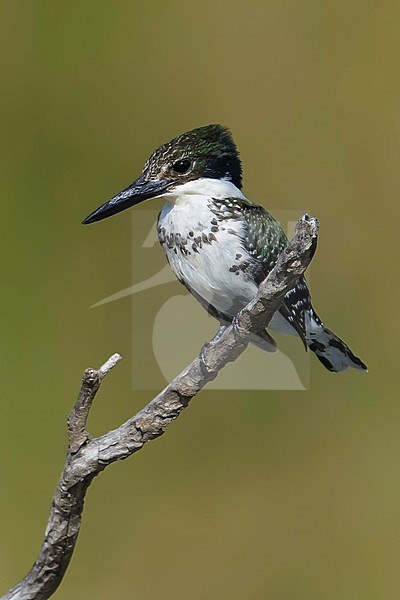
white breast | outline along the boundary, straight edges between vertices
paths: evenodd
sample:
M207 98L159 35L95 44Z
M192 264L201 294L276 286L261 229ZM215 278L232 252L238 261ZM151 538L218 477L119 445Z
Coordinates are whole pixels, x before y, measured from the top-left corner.
M238 266L246 255L241 242L243 235L243 221L239 220L218 221L218 231L215 230L215 215L210 208L212 198L243 197L240 191L231 183L226 181L202 179L181 186L166 198L168 202L161 211L159 221L159 230L164 229L164 237L180 235L186 243L183 252L173 244L162 243L172 269L178 278L182 280L204 300L220 311L232 317L250 300L256 295L257 287Z

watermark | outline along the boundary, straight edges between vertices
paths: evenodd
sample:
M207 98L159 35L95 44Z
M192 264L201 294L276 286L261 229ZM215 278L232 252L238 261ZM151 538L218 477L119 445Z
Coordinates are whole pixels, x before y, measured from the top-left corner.
M213 337L218 330L219 324L196 300L175 277L167 262L157 237L156 225L158 212L150 207L132 210L132 243L131 247L132 285L125 289L115 292L96 303L94 307L108 303L114 303L130 295L132 306L132 387L138 390L160 390L187 366L198 354L203 343ZM286 336L269 331L279 344L276 352L267 352L252 344L245 351L234 363L230 363L221 371L216 379L207 385L207 389L234 390L304 390L309 388L310 375L309 358L310 353L306 353L302 343L297 336ZM304 211L274 211L274 215L290 239L293 235L296 223ZM212 303L212 296L207 299Z

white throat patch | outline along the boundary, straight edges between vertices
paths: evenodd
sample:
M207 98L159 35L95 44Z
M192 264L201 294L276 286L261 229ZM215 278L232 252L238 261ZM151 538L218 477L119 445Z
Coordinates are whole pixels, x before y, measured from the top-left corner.
M167 193L162 196L169 204L179 204L188 202L190 197L198 195L216 199L225 198L238 198L243 199L245 198L241 191L230 181L226 179L199 178L199 179L190 181L186 183L178 185Z

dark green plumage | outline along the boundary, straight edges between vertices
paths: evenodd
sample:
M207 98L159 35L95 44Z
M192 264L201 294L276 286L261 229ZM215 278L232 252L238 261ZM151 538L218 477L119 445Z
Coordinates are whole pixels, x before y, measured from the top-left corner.
M274 265L279 254L286 246L288 242L286 235L279 224L263 207L252 202L246 199L236 198L226 198L222 199L213 199L213 205L210 210L215 214L219 221L241 220L245 222L245 236L242 241L244 249L252 258L252 259L260 264L260 278L257 278L257 284L263 280Z
M241 205L242 213L247 225L247 233L245 243L246 248L250 254L265 264L268 273L275 263L278 256L288 243L287 237L281 227L273 217L261 206L245 201Z

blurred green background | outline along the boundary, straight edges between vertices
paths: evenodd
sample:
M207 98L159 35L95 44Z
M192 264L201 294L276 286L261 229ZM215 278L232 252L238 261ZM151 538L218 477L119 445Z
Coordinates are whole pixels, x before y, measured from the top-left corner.
M74 558L56 598L133 598L143 600L263 599L306 600L394 599L400 597L399 552L400 437L398 395L398 257L400 114L400 4L395 1L298 0L167 2L13 0L0 2L2 258L1 328L0 583L4 591L26 573L39 549L55 484L63 464L66 447L66 417L74 401L84 367L98 365L118 350L125 359L104 383L91 414L90 431L96 435L120 424L151 398L150 392L132 390L131 298L90 310L98 300L131 285L132 220L128 213L92 227L81 227L81 219L137 176L147 155L159 144L190 128L217 121L229 125L242 153L246 195L272 210L306 209L321 219L320 245L312 267L313 299L321 315L367 363L371 373L348 372L335 377L312 360L310 391L203 392L164 436L130 460L113 466L93 482L87 498L82 529ZM159 249L159 268L165 262Z

